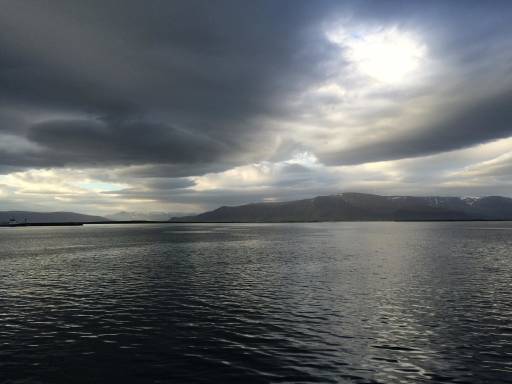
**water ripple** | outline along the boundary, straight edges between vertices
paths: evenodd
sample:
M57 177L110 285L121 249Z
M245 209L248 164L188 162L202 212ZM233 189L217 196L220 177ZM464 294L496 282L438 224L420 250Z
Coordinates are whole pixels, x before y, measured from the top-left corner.
M332 223L328 224L88 226L77 228L23 228L0 232L0 383L91 383L246 382L257 383L279 382L428 383L512 383L512 266L510 260L512 245L511 223Z

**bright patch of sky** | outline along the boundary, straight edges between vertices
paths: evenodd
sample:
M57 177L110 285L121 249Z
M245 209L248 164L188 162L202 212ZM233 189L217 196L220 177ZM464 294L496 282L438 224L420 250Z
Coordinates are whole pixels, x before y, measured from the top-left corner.
M117 191L123 189L127 187L126 185L96 181L87 181L85 182L79 182L75 184L79 186L79 187L92 191L98 192L111 191Z

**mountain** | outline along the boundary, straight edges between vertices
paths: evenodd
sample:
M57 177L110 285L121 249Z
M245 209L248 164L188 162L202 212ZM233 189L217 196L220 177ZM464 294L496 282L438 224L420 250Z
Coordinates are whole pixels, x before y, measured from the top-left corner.
M231 207L226 206L194 216L174 217L169 221L178 222L299 222L324 221L359 221L368 220L372 221L387 220L405 221L420 220L512 220L512 198L493 196L477 198L471 197L447 197L383 196L359 193L343 193L338 195L320 196L314 198L287 202L257 203Z
M5 224L13 217L17 222L22 223L26 221L28 223L80 223L93 222L108 221L106 217L87 215L71 212L41 212L19 211L0 211L0 224Z

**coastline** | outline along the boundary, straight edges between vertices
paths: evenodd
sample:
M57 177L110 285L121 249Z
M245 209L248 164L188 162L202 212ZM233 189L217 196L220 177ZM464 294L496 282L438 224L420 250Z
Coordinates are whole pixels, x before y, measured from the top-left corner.
M305 221L146 221L142 220L126 221L113 221L91 222L66 222L44 223L32 223L4 224L0 224L0 228L31 227L71 226L100 225L131 224L289 224L293 223L297 224L304 223L332 223L341 222L345 223L350 222L432 222L512 222L512 219L469 219L465 220L457 219L444 219L392 220L372 220L336 220L331 221L327 220Z

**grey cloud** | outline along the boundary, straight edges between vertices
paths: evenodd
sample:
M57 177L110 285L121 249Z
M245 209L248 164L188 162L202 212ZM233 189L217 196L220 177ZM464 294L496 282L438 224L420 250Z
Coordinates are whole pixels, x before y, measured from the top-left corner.
M512 184L512 153L508 153L507 155L485 162L474 165L466 169L457 175L463 179L486 179L488 183L491 179L503 181L508 184Z
M28 134L28 139L46 149L41 156L57 165L134 164L149 162L189 163L206 162L221 158L222 154L227 152L228 144L212 139L204 134L175 128L168 125L135 121L124 121L119 123L101 120L77 120L73 121L52 121L39 124L33 127Z
M390 131L383 137L363 139L362 143L353 145L348 149L338 152L327 152L320 154L320 159L328 164L346 165L377 161L400 159L421 156L463 148L497 139L512 136L512 92L504 93L466 104L459 110L450 114L439 121L412 129L408 127L401 127Z
M196 184L192 180L185 178L178 178L166 179L159 178L145 181L145 186L149 188L154 189L167 190L165 191L171 190L182 189L194 186Z
M192 164L217 162L227 166L226 153L239 164L274 154L263 151L266 143L276 134L263 117L292 122L298 111L289 108L287 101L311 85L324 82L333 75L332 60L340 54L325 38L322 27L347 19L346 14L361 22L409 26L435 36L429 41L434 54L450 54L466 74L480 74L492 64L501 66L500 72L506 71L510 31L504 13L474 2L463 8L446 3L374 2L291 1L275 2L202 1L180 2L155 0L145 3L134 1L117 2L93 1L82 3L60 1L44 4L36 1L8 2L3 6L0 44L3 54L0 60L0 99L7 105L20 109L46 108L53 113L76 114L78 119L88 119L85 123L68 122L68 128L41 128L38 121L27 137L49 149L38 154L20 155L8 161L24 166L48 166L104 164ZM356 146L340 154L322 154L321 149L313 148L326 162L347 164L419 155L459 148L507 134L503 121L498 128L488 129L459 117L466 128L426 127L418 133L398 131L397 144L386 142ZM83 123L94 127L99 119L109 124L108 133L100 133L83 128ZM148 139L132 126L134 119L152 135L162 135L162 139ZM475 16L484 12L487 16L485 20L474 22ZM310 103L333 103L337 100L320 99ZM490 109L485 103L470 108ZM15 123L5 121L1 126L12 127ZM460 124L454 119L445 124ZM71 158L69 148L77 154ZM375 151L373 145L383 145Z
M317 59L326 54L328 43L313 27L326 10L306 3L284 2L243 3L227 1L214 4L206 1L184 2L122 2L122 13L117 2L90 2L84 3L56 2L46 5L34 1L7 3L3 9L0 47L4 53L0 66L0 99L17 108L41 108L77 116L81 121L55 122L37 123L27 136L48 148L37 156L16 159L20 164L36 166L89 165L92 161L98 164L192 163L217 161L222 162L225 155L237 155L247 161L273 134L270 128L254 122L262 116L280 116L285 113L282 100L323 76ZM98 120L108 122L107 132L96 131ZM132 128L134 118L143 129Z
M218 162L210 163L189 164L185 167L181 164L150 164L123 168L116 170L115 175L120 178L126 177L127 178L159 178L174 177L197 176L207 173L212 173L219 172L227 168L231 165L229 163L216 161Z

